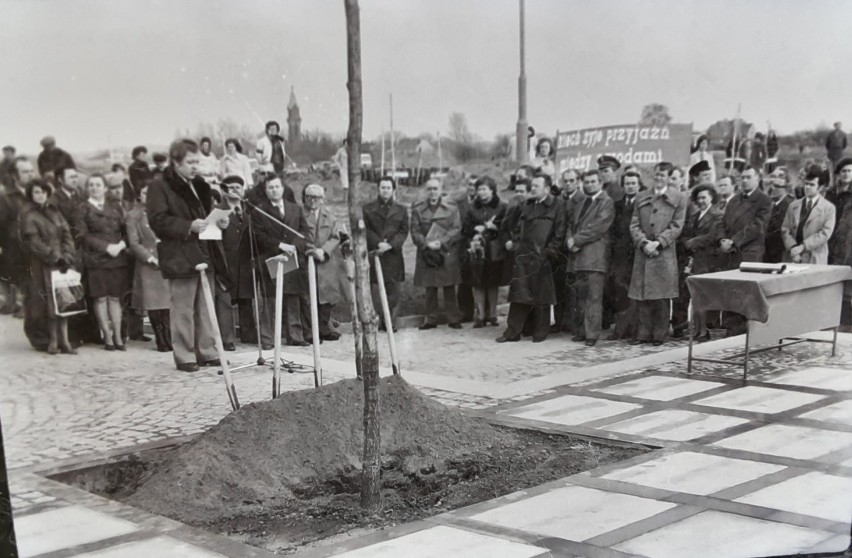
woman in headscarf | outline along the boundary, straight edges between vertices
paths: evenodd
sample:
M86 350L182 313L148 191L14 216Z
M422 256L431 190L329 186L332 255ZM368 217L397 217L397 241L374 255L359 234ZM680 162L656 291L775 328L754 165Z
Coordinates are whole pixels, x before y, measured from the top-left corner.
M36 179L26 187L26 196L33 206L22 215L20 221L20 233L22 246L28 258L30 282L25 303L32 315L47 319L49 337L48 354L56 354L60 351L67 354L76 354L68 340L67 318L58 316L51 299L52 272L56 270L66 273L75 263L75 247L69 226L58 209L47 201L53 190L47 182Z

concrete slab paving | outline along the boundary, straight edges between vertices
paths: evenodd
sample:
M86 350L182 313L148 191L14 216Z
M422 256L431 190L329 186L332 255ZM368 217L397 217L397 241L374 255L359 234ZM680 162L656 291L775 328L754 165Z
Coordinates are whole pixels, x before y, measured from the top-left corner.
M675 504L578 486L568 486L540 495L518 501L475 515L471 519L515 529L520 529L541 535L577 541L583 541L673 508Z
M830 422L848 425L852 425L852 400L843 400L803 414L798 416L805 418Z
M792 385L824 389L835 391L852 391L852 371L847 369L824 367L810 367L804 369L787 372L776 377L767 379L766 382L788 385Z
M620 481L667 490L699 495L709 495L733 486L782 470L784 466L686 451L669 454L662 457L604 475L600 478Z
M20 556L24 558L70 548L131 533L141 529L137 524L80 506L70 506L14 518Z
M839 539L834 535L824 531L814 530L716 511L706 511L696 515L616 545L615 549L652 558L721 558L751 558L761 556L786 555L808 551L826 541Z
M437 526L369 546L335 555L340 558L432 558L436 557L447 558L467 558L471 556L486 556L490 558L529 558L542 554L546 549L531 545L446 526Z
M723 386L723 383L704 380L696 380L664 376L647 376L642 378L622 382L609 386L595 389L594 391L660 401L668 401L691 395Z
M826 519L842 523L852 523L852 478L841 477L814 471L783 481L739 498L734 501Z
M629 403L612 401L591 397L571 395L566 395L535 403L506 413L514 417L531 419L565 425L577 425L635 410L640 409L640 405Z
M222 554L211 552L185 542L166 536L153 538L116 545L106 549L74 555L74 558L225 558Z
M737 410L771 414L782 412L812 403L824 398L820 395L754 386L746 386L741 388L693 401L694 404Z
M603 430L673 441L688 441L736 426L748 423L747 419L675 409L668 409L649 413L630 419L598 427Z
M745 433L726 438L712 444L716 446L790 458L809 460L819 460L819 458L835 451L852 448L852 434L843 432L822 430L814 428L776 424L770 424Z

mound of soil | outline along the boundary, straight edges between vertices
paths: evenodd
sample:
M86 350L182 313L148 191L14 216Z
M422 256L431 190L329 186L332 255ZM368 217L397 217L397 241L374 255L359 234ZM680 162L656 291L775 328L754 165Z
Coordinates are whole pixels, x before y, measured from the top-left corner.
M340 381L320 388L284 393L279 399L249 404L230 414L208 431L174 452L168 460L148 473L128 502L139 507L192 524L208 523L247 512L257 505L292 498L299 487L323 482L330 478L353 475L360 469L363 443L363 384L355 379ZM399 377L393 376L380 381L382 455L387 467L410 473L443 469L447 462L464 455L513 445L513 435L425 397Z

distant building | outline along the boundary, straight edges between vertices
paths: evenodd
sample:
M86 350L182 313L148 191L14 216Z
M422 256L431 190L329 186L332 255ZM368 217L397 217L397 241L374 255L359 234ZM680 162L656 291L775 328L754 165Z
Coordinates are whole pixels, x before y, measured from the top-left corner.
M301 138L301 121L300 110L295 95L294 90L291 86L291 93L287 108L288 112L288 142L292 147L298 144Z

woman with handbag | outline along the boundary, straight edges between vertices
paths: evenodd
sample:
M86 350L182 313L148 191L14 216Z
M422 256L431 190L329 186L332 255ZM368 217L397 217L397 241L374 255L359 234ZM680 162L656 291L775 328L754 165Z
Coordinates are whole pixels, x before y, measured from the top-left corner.
M48 202L52 189L49 184L37 178L26 187L26 196L33 206L20 217L20 234L22 246L28 257L29 271L31 278L25 303L30 306L29 310L33 315L42 316L47 320L49 339L47 350L48 354L76 354L68 340L67 317L58 316L52 298L52 273L57 270L65 274L75 263L75 247L69 226L58 209Z
M75 214L75 228L83 253L83 260L87 276L87 293L93 299L95 316L103 338L105 351L126 350L121 334L122 314L121 299L129 289L128 265L126 253L124 210L119 202L107 198L105 178L99 174L92 174L86 181L88 200L78 205Z
M467 247L463 269L463 274L473 287L473 293L475 309L473 328L480 328L487 324L497 327L496 306L499 286L506 284L503 271L504 252L499 235L500 226L506 214L507 204L499 198L495 181L490 176L482 176L475 182L476 196L462 226L462 238Z
M139 192L139 203L127 215L127 232L129 248L136 260L132 289L132 308L140 312L147 311L152 327L158 352L172 352L170 324L170 293L167 280L163 278L159 265L157 246L159 241L149 225L146 210L148 187L146 183Z

